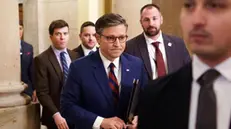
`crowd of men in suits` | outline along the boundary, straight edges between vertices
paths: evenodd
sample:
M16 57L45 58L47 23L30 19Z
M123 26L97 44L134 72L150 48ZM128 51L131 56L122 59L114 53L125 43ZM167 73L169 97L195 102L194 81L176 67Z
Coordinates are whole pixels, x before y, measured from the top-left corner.
M89 21L83 23L80 29L79 37L82 42L78 47L72 50L68 49L67 46L69 39L69 26L67 22L63 20L53 20L49 27L49 33L51 42L51 46L33 59L33 53L32 46L30 46L31 50L30 65L26 69L31 71L28 75L31 79L31 81L21 80L29 85L30 95L34 100L38 99L43 108L41 121L43 125L46 125L48 129L93 129L117 129L128 128L130 129L137 128L138 119L137 114L131 122L127 125L127 110L133 86L133 79L139 80L139 86L143 89L146 84L150 81L176 71L183 66L190 62L190 57L182 39L178 37L165 34L160 30L163 19L159 7L154 4L146 4L140 11L140 22L143 29L143 33L127 41L127 35L128 25L123 17L118 14L111 13L104 15L97 20L95 24ZM97 42L100 48L96 47ZM23 49L25 45L21 45ZM22 64L22 68L26 66ZM34 85L31 87L32 81ZM33 78L31 74L33 71Z
M226 86L230 84L230 74L223 70L230 64L230 56L231 46L229 42L230 36L223 35L219 35L222 39L221 44L217 44L218 40L214 30L221 31L216 25L212 24L207 27L207 20L212 20L217 14L210 14L209 11L227 13L227 15L231 13L227 8L231 8L231 3L219 2L210 3L205 0L194 0L185 2L181 15L181 23L184 36L191 49L195 54L192 61L184 42L181 38L163 33L160 28L163 22L163 17L157 4L148 4L143 6L140 11L140 23L144 31L137 36L127 41L127 35L128 25L123 17L118 14L111 13L103 15L97 20L95 24L89 21L82 24L79 36L82 42L78 47L72 50L68 49L67 46L69 39L69 26L67 22L63 20L53 20L49 27L49 33L52 44L49 48L37 56L33 60L33 47L21 40L21 57L22 81L29 85L25 93L32 97L35 102L37 97L43 109L41 122L50 129L132 129L184 129L188 128L193 129L228 129L230 116L228 114L223 119L222 109L219 109L217 103L227 108L225 111L231 112L231 101L223 102L224 96L220 95L226 91L219 91L218 85L224 85ZM133 120L128 123L127 118L127 110L132 90L134 85L133 80L135 79L139 80L139 85L142 89L140 102L137 111ZM224 26L231 27L228 20L225 16L217 20L220 26ZM214 78L213 82L206 84L206 78ZM210 75L203 77L205 72L209 71ZM214 80L216 83L216 88L212 88ZM222 28L228 33L228 29ZM96 47L97 42L100 48ZM228 92L231 88L226 88Z

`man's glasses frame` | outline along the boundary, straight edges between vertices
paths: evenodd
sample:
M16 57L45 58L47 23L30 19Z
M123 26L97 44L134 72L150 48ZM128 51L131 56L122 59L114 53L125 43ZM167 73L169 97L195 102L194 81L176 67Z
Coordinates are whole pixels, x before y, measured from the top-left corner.
M112 43L116 43L114 42L118 39L120 43L125 43L128 37L127 35L119 36L118 37L112 36L108 36L101 34L99 35L105 38L107 42Z

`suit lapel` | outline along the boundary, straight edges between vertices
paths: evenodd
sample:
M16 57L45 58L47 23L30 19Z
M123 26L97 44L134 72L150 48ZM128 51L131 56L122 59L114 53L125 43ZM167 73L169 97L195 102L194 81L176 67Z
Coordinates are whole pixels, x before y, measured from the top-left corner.
M112 92L109 86L108 78L102 61L99 54L99 51L96 52L91 55L92 62L94 69L94 77L95 77L97 82L105 97L109 104L114 105L112 100L113 100Z
M67 51L70 57L71 61L73 61L78 58L78 57L77 53L72 51L68 49L67 50Z
M121 86L123 86L123 83L126 82L126 77L128 77L128 73L130 70L130 65L129 65L127 60L125 59L123 55L121 55L120 64L121 62Z
M21 46L21 51L20 49L21 55L21 57L24 58L24 54L25 56L24 51L24 47L25 49L23 41L21 40L20 44Z
M174 43L171 42L167 35L163 34L164 45L166 54L167 64L168 69L168 73L170 73L175 69L171 68L174 66L174 57L175 59L174 55L175 56L173 47Z
M48 52L48 56L50 57L48 57L52 65L56 72L58 77L59 77L60 81L64 80L63 79L63 75L62 71L60 67L60 65L56 57L56 56L51 47L49 47Z
M143 32L140 36L138 43L139 42L138 44L138 48L140 51L141 56L144 63L146 69L148 73L150 79L151 78L152 80L152 75L153 77L152 72L150 61L149 56L149 55L148 51L147 46L144 35L143 36Z
M84 53L82 48L80 44L78 48L77 47L78 51L76 51L80 53L79 54L82 58L84 55Z

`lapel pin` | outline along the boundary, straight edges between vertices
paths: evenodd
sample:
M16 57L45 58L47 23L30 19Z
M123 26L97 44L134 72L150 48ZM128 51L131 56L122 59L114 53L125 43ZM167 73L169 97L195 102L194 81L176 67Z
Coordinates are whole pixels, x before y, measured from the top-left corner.
M171 41L170 43L169 41L168 46L171 47L172 45Z
M131 70L127 69L126 69L127 72Z

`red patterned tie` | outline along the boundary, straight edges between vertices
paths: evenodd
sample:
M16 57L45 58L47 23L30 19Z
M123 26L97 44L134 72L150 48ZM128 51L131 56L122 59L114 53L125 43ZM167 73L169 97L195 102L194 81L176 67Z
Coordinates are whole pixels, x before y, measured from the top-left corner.
M114 73L114 70L115 66L112 62L109 66L110 69L109 74L109 85L112 91L113 96L115 104L117 104L117 103L119 99L119 87L117 79Z
M164 62L162 54L159 48L159 43L161 42L155 42L151 44L155 47L156 55L156 65L158 76L158 77L166 75L165 63Z

